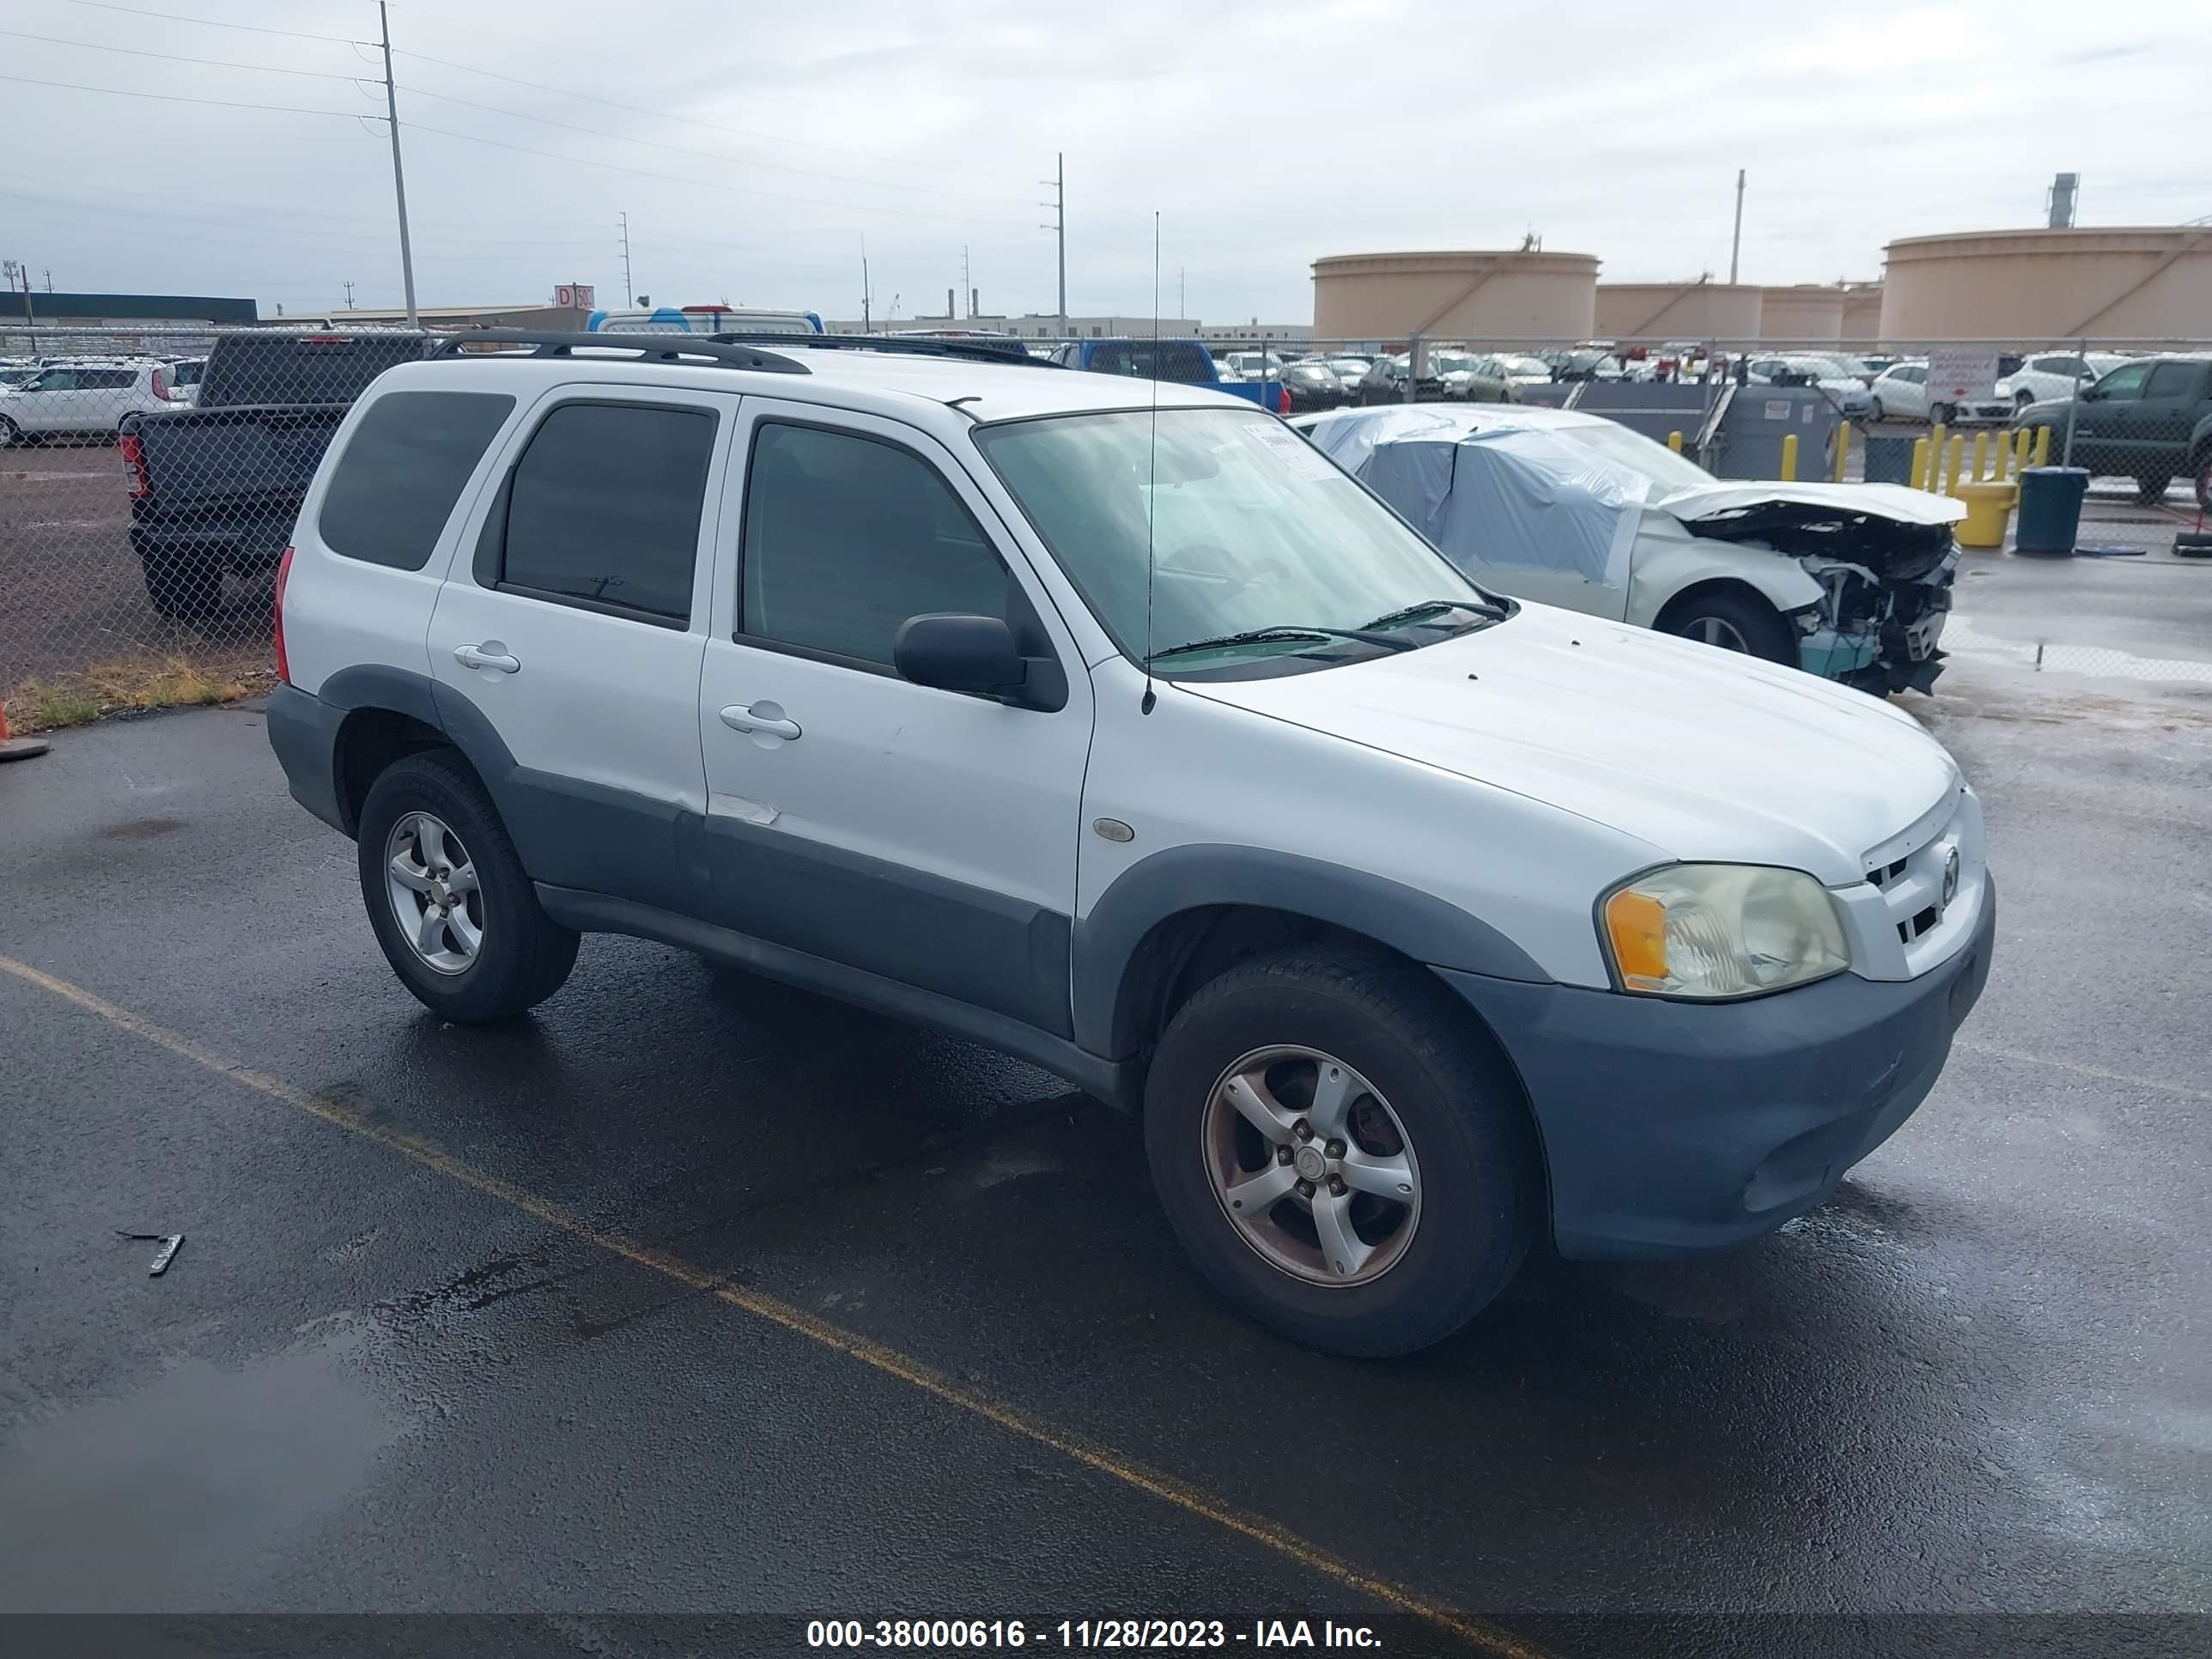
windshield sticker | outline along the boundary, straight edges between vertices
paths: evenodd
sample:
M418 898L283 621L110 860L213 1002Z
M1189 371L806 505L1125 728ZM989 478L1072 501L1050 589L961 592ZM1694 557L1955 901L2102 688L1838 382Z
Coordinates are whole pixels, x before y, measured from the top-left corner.
M1258 441L1291 466L1292 470L1308 479L1326 479L1335 476L1337 470L1334 464L1305 438L1289 428L1271 422L1251 421L1242 423L1242 431Z

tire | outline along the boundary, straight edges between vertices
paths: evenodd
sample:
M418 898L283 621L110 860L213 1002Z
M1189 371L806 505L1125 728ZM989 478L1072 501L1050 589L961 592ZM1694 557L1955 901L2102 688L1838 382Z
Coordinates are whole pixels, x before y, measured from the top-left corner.
M456 1024L487 1023L516 1017L555 994L567 980L576 957L580 935L547 917L488 793L471 771L451 750L434 750L404 756L380 774L368 790L356 829L357 860L363 897L379 944L400 981L427 1008ZM417 943L427 933L419 924L403 931L398 908L403 893L418 919L441 899L450 903L455 921L435 930L429 949ZM447 888L443 882L462 873L474 877L469 886ZM404 878L394 872L403 860L409 867Z
M1202 1276L1224 1297L1272 1331L1314 1348L1370 1358L1413 1352L1452 1334L1498 1295L1516 1271L1540 1224L1541 1190L1534 1133L1516 1082L1449 993L1431 977L1382 955L1301 945L1244 961L1201 988L1175 1016L1158 1045L1146 1079L1143 1123L1151 1170L1170 1224ZM1285 1181L1299 1178L1298 1157L1340 1169L1350 1142L1321 1134L1303 1142L1263 1103L1279 1138L1270 1142L1233 1106L1231 1079L1255 1065L1273 1105L1328 1124L1316 1094L1322 1068L1342 1073L1340 1126L1362 1151L1367 1186L1338 1198L1316 1194L1353 1229L1354 1248L1369 1253L1344 1283L1333 1280L1311 1200L1283 1188L1253 1220L1239 1222L1226 1192L1254 1175ZM1378 1188L1413 1194L1410 1205L1372 1196Z
M158 616L173 620L194 620L210 615L221 606L222 566L204 555L172 550L148 551L142 556L145 587L152 607Z
M1928 419L1931 426L1938 424L1948 425L1951 423L1956 412L1955 405L1946 403L1931 403L1929 407Z
M1696 595L1669 608L1661 625L1662 630L1685 638L1789 666L1797 665L1798 658L1789 623L1765 600L1741 592L1722 590Z
M1879 423L1886 418L1884 409L1879 397L1870 399L1868 419L1869 424Z
M22 442L23 435L19 426L11 419L0 416L0 450L17 446Z
M2029 391L2022 390L2016 392L2014 398L2015 419L2026 413L2037 399Z
M2170 476L2156 475L2136 475L2137 491L2135 502L2139 505L2154 505L2162 501L2172 481Z
M2195 472L2194 489L2200 512L2212 514L2212 448L2197 457Z

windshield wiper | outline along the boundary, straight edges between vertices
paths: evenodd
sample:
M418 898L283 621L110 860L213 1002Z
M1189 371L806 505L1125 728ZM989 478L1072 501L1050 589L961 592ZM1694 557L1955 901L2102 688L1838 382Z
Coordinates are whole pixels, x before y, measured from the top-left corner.
M1458 610L1471 611L1494 622L1505 620L1511 613L1506 606L1486 600L1462 600L1434 599L1417 603L1385 614L1364 624L1364 629L1371 630L1404 626L1443 611Z
M1345 629L1304 624L1268 627L1188 641L1152 652L1150 660L1204 650L1245 645L1310 640L1349 639L1395 653L1413 648L1411 641L1393 635L1355 629Z

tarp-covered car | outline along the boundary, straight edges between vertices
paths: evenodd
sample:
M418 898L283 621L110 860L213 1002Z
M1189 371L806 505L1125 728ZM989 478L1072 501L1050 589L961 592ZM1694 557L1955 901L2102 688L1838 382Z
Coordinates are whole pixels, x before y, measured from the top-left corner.
M1602 416L1530 407L1449 408L1413 405L1335 411L1293 422L1317 447L1374 490L1473 579L1510 595L1676 634L1795 666L1878 693L1930 687L1941 671L1940 641L1958 556L1953 526L1965 514L1962 502L1898 485L1723 481L1662 446Z

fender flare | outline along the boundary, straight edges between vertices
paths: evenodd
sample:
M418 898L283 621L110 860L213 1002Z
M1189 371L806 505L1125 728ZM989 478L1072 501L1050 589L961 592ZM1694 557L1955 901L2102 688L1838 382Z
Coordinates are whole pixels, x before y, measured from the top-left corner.
M1161 923L1188 910L1248 905L1303 915L1373 939L1419 963L1511 980L1549 983L1553 978L1516 945L1484 921L1439 897L1364 871L1279 851L1230 844L1198 843L1168 848L1141 860L1118 876L1076 924L1071 945L1071 985L1074 1034L1079 1046L1095 1054L1119 1060L1117 1036L1128 970L1147 936Z

